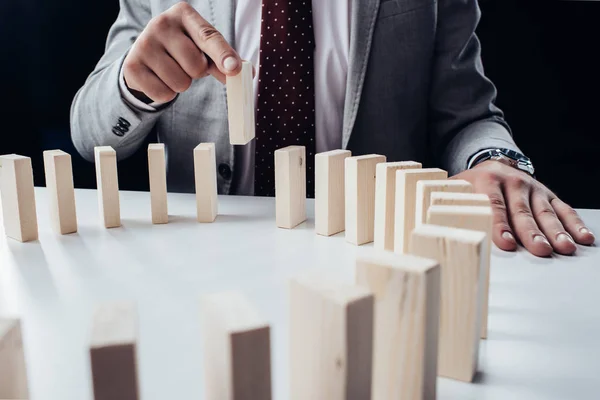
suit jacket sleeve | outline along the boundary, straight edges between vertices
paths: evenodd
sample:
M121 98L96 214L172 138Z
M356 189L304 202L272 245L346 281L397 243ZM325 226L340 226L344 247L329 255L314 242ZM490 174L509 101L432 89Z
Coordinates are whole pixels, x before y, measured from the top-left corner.
M480 53L481 49L479 40L475 33L481 14L476 0L438 0L438 14L436 44L430 100L430 143L433 147L433 153L450 175L454 175L466 169L469 158L481 149L500 147L520 151L513 140L511 131L504 119L502 111L495 106L496 88L484 74Z

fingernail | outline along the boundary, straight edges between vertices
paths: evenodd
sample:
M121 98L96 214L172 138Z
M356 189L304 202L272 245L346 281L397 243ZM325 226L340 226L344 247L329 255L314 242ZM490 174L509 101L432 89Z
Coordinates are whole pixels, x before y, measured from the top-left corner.
M579 229L580 233L585 234L589 234L593 236L595 236L592 231L591 231L587 228L584 227Z
M226 70L231 71L235 70L238 66L238 61L235 57L229 56L223 61L223 66Z
M557 241L561 242L564 241L568 241L572 243L573 244L575 244L573 239L568 234L564 233L560 233L557 237Z
M510 232L506 231L502 233L502 238L505 240L514 242L515 240L514 236L510 233Z
M540 235L535 235L533 239L534 242L539 243L543 243L548 246L551 246L549 242L544 236Z

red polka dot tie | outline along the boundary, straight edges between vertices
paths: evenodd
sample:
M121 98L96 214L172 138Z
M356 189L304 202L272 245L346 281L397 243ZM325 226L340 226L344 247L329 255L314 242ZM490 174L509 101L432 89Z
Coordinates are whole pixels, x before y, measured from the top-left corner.
M262 0L261 44L257 108L255 170L255 196L274 196L275 192L274 151L292 145L301 145L306 147L307 163L307 197L314 197L315 114L314 81L314 65L313 61L315 44L312 17L312 7L311 0Z

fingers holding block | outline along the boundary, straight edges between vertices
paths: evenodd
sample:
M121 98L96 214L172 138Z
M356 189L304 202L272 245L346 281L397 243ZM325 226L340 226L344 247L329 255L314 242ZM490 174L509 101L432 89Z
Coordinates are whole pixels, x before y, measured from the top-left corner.
M105 228L112 228L121 226L119 192L117 166L116 152L111 146L100 146L95 148L95 160L97 184L99 203L100 215Z
M306 220L306 151L304 146L289 146L275 151L275 183L276 205L276 223L279 228L292 229Z
M27 374L24 353L21 325L20 320L0 318L0 399L12 400L29 398Z
M218 194L216 170L216 160L215 147L214 143L201 143L194 150L194 164L196 193L197 211L197 218L198 222L210 223L215 221L218 211Z
M164 144L149 144L147 152L148 154L149 180L149 184L151 199L151 212L153 224L164 224L168 223L167 183L166 178L166 172L165 149Z
M227 76L226 79L230 143L233 145L244 145L251 141L255 136L255 120L254 103L253 80L253 70L252 63L246 61L242 61L242 67L240 73L235 76Z
M469 193L473 193L473 188L472 184L464 180L451 180L445 179L443 180L422 180L417 182L416 191L416 201L415 226L418 226L426 222L427 215L427 211L430 205L432 192L446 192Z
M345 159L351 156L351 152L347 150L334 150L332 151L316 154L315 159L315 229L317 234L325 236L330 236L336 234L345 230Z

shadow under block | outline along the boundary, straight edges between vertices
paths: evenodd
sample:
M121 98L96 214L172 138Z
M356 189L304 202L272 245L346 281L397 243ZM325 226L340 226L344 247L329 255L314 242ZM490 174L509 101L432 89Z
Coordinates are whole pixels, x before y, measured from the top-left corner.
M485 194L473 193L462 193L440 192L433 192L431 196L430 206L437 205L445 205L468 206L491 206L490 198Z
M380 252L374 257L357 259L356 274L357 283L369 289L375 295L375 322L372 394L372 400L434 400L436 395L437 358L440 294L440 272L439 263L435 260L409 255L400 255L390 252Z
M0 318L0 399L12 400L15 399L29 399L26 366L24 354L22 334L20 321L16 319L8 319Z
M429 206L427 222L428 224L480 231L486 234L484 257L483 287L482 294L482 310L480 334L482 339L487 339L488 323L490 273L492 224L493 215L491 207L459 206L436 206Z
M371 392L374 312L374 297L367 289L359 286L332 284L317 278L307 279L293 279L290 289L290 324L291 400L317 399L338 400L355 400L370 399Z
M345 236L347 242L357 245L361 245L372 242L374 238L375 198L376 168L377 164L386 162L386 157L382 155L372 154L362 156L350 157L345 160L345 225L346 231Z
M218 196L216 166L216 156L214 143L201 143L194 150L195 188L196 192L197 212L197 218L198 222L210 223L215 221L218 211Z
M430 205L432 192L447 192L470 193L474 192L472 184L465 180L460 180L444 179L442 180L424 180L417 182L416 191L416 200L415 223L415 227L425 223L427 218L427 211Z
M254 103L253 80L253 67L251 62L243 61L241 71L238 75L230 77L226 77L226 84L229 126L230 144L235 145L244 145L251 141L255 136L255 120Z
M441 169L435 168L426 168L428 169L400 170L396 172L396 187L395 210L394 237L394 252L401 254L406 252L409 244L410 235L415 226L416 200L416 192L417 182L425 180L442 180L447 178L447 172Z
M315 230L318 235L329 236L336 234L345 230L345 159L351 156L351 151L347 150L334 150L328 152L318 153L315 157Z
M272 399L270 336L270 327L257 311L242 294L235 292L224 292L205 296L203 303L203 324L205 385L205 400L268 400Z
M50 207L50 213L53 229L60 234L68 234L77 232L77 221L74 188L72 165L70 154L60 150L49 150L43 152L45 175Z
M127 302L121 303L111 303L100 306L95 312L92 331L90 349L91 370L93 386L94 400L138 400L139 394L137 363L137 314L135 304Z
M386 250L393 251L394 247L395 200L396 191L395 187L396 181L396 173L398 170L411 169L422 169L422 163L410 161L401 162L381 163L376 166L376 174L375 205L374 235L374 247L379 250Z
M276 223L279 228L292 229L306 220L306 151L304 146L290 146L275 151L275 183L276 205Z
M438 358L438 375L471 383L477 370L482 301L481 292L484 284L483 277L485 258L484 252L486 236L483 232L423 224L413 230L409 247L410 254L435 259L440 263L441 273L441 292Z
M147 152L148 157L149 179L149 184L151 200L151 212L153 224L164 224L168 223L168 212L167 189L166 171L165 150L164 144L149 144Z
M95 162L100 214L105 228L112 228L121 226L119 192L116 153L112 147L108 146L95 147Z

